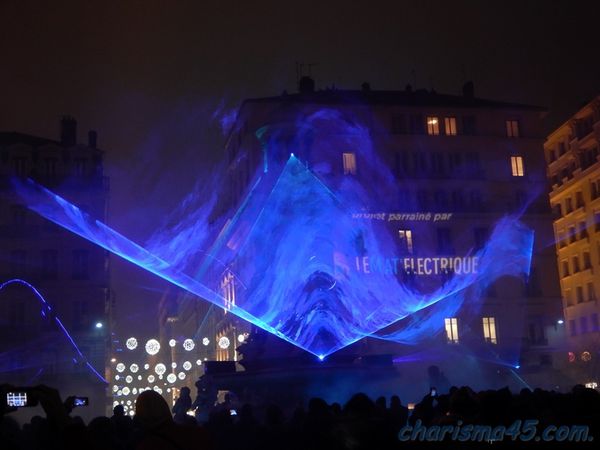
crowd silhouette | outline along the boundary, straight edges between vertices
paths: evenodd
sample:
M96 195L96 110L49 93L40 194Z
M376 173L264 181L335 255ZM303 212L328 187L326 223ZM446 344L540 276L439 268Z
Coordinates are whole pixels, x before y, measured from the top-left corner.
M126 415L121 405L115 406L112 417L97 417L86 424L63 403L57 391L43 385L33 389L45 413L45 417L37 416L21 426L10 416L11 409L4 406L0 416L0 448L5 450L20 449L137 449L142 450L165 449L265 450L286 449L363 449L465 447L479 448L490 443L472 442L455 442L450 437L441 442L428 442L417 439L401 441L398 437L403 427L468 424L509 426L517 420L537 420L539 430L551 425L584 425L589 427L589 437L599 436L600 418L600 392L577 385L568 393L524 389L518 393L511 393L508 388L476 392L468 387L452 387L446 392L429 392L416 405L404 405L399 397L372 399L361 393L354 395L343 405L336 403L329 404L320 398L312 398L305 407L290 408L286 405L238 404L231 395L223 402L211 406L207 414L192 415L199 403L191 400L189 388L183 387L172 411L162 396L149 389L138 396L135 403L136 415L132 418ZM526 443L507 438L502 442L494 442L495 446L520 446ZM567 442L535 442L536 448L545 445L563 449ZM580 446L597 444L588 438L588 442L571 443Z

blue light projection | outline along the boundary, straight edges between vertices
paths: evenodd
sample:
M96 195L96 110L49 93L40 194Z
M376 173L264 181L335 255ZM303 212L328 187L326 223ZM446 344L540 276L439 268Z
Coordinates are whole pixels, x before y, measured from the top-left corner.
M444 258L446 264L456 264L455 268L446 268L447 282L427 293L413 289L403 274L412 275L423 267L442 264L441 257L417 262L418 267L392 265L394 244L384 224L354 220L353 214L363 209L367 191L351 180L337 183L335 192L327 186L295 156L290 156L280 173L263 173L240 208L214 241L200 267L182 268L150 251L89 216L63 198L31 181L15 185L29 207L44 217L217 306L229 309L232 313L315 355L320 359L367 336L404 343L412 343L438 333L443 325L443 318L453 316L468 301L477 306L480 293L497 277L528 275L533 244L533 232L518 221L517 216L507 216L497 223L485 248L470 254L470 273L458 274L459 263L452 258ZM225 270L233 272L240 288L234 305L218 293L220 281ZM379 270L367 270L364 261L366 256L380 257ZM420 320L409 320L418 311Z
M42 305L42 316L47 318L49 317L53 318L55 322L63 334L67 339L81 362L83 362L88 369L102 382L108 384L107 380L94 368L81 351L70 334L67 330L58 316L53 313L52 307L35 286L22 279L14 278L16 279L11 279L0 284L0 292L6 287L15 284L24 286L31 290ZM74 363L78 360L74 358Z

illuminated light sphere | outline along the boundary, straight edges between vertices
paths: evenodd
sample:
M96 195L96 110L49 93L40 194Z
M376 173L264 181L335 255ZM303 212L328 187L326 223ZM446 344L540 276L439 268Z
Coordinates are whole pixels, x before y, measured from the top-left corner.
M198 359L196 362L197 365L202 365L202 360Z
M114 357L110 359L110 361L111 363L115 363L116 361L116 357L115 359Z
M224 336L223 336L219 339L218 344L221 349L227 349L230 345L230 341L228 337Z
M150 355L156 355L160 350L160 343L155 339L151 339L146 342L145 347L146 352Z
M166 367L164 364L160 363L156 365L154 370L157 375L161 375L165 373L166 371Z
M180 380L184 380L186 376L187 375L183 372L179 372L178 377Z
M116 366L116 370L119 372L123 372L126 368L125 364L121 363L118 363Z
M186 360L183 364L183 369L186 370L186 371L191 369L192 367L192 366L191 362L187 361Z
M117 401L113 401L113 407L117 407L115 406L119 405L119 402Z
M144 363L144 369L147 370L148 370L150 366L147 362L145 365Z
M169 342L169 346L171 347L175 347L177 343L178 342L174 339L170 339Z
M167 376L167 380L169 383L173 383L176 382L177 378L175 374L172 373Z
M137 388L133 388L132 390L132 394L135 395L137 394Z
M183 343L183 347L186 351L190 351L194 349L195 345L194 341L191 339L185 339Z
M118 391L118 387L117 385L113 385L113 389L112 387L113 392L117 392Z
M116 374L118 375L115 375L115 380L119 380L120 379L120 375Z
M124 387L122 390L123 395L128 395L130 394L130 390L129 387Z
M127 407L129 406L124 405L124 411L127 412L129 408Z
M131 410L127 413L131 416L134 416L135 413L134 410Z
M591 354L589 351L585 351L581 353L581 360L585 362L589 362L592 358Z
M139 368L139 366L138 365L134 363L135 364L131 364L130 369L131 372L134 373L138 372Z
M148 382L150 383L154 383L155 379L154 375L149 375L148 378Z
M175 362L174 361L171 365L171 366L173 369L177 368L177 363Z
M125 380L127 383L131 383L133 381L133 377L131 375L127 375L125 379Z
M116 394L117 396L121 396L122 394L122 390L118 390Z
M156 386L154 386L153 390L158 393L161 394L162 394L162 389L160 387Z
M103 323L101 322L97 322L95 325L95 326L97 329L101 329L103 327Z
M207 346L209 345L210 341L208 337L204 337L202 341L203 345Z
M240 334L239 336L238 334L238 342L242 343L244 342L246 337L245 336L244 334Z
M171 388L167 388L167 392L170 393L171 392Z
M133 350L137 348L138 344L137 340L135 337L131 337L126 340L126 346L129 350Z
M142 376L140 375L138 375L137 379L141 381L142 380Z
M160 381L161 380L163 379L163 375L159 375L158 377Z
M127 400L126 404L129 406L131 406L132 403L131 400Z

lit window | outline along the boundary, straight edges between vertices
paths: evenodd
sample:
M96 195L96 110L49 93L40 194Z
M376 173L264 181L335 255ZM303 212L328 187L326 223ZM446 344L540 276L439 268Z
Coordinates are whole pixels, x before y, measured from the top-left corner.
M432 116L428 116L427 119L427 133L430 135L439 135L439 121L437 117Z
M483 332L485 341L493 344L497 344L495 317L482 317L483 325Z
M523 159L521 156L511 156L511 160L512 176L517 176L521 177L524 176L524 172Z
M354 153L343 153L343 166L344 174L356 174L356 158Z
M445 318L445 326L448 343L452 343L455 344L459 342L458 331L457 318Z
M445 131L446 135L450 135L454 136L457 135L456 117L446 117L445 120Z
M519 122L516 120L507 120L506 123L506 129L507 135L508 137L512 137L514 138L519 137Z
M404 230L402 229L398 231L402 250L408 252L406 253L412 254L413 252L413 248L412 231L410 230Z

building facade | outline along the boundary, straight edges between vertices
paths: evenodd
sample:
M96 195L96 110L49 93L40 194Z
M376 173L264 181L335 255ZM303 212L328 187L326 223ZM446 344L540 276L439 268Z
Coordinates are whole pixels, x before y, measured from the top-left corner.
M97 148L97 133L90 130L87 144L77 143L77 123L72 117L64 117L61 122L60 139L56 140L12 132L0 132L0 276L1 283L20 278L35 287L52 308L45 310L32 290L23 284L13 283L0 290L0 363L3 381L19 384L35 384L44 383L59 389L62 395L86 395L90 397L90 408L80 413L94 415L104 413L107 401L106 387L99 376L105 377L106 359L110 353L111 312L114 305L109 282L109 257L107 252L29 210L15 190L11 179L31 179L64 197L101 221L107 221L109 185L103 171L103 151ZM60 320L84 356L78 355L69 338L56 322L55 317ZM94 374L87 362L99 373Z
M600 163L597 158L600 153L600 97L596 97L577 112L548 136L544 146L551 188L550 201L555 214L554 227L557 264L560 276L560 282L568 346L565 353L570 365L578 374L578 381L582 383L598 382L598 359L600 347L599 305L597 295L600 288L600 194Z
M332 144L326 130L306 130L304 119L324 111L333 111L344 121L364 125L378 156L393 173L397 184L372 211L367 211L357 220L378 220L381 215L388 224L398 254L419 257L466 256L484 245L497 221L508 214L520 214L521 221L534 231L535 237L530 275L523 279L500 278L487 289L478 303L479 314L447 317L439 325L441 332L429 341L456 349L463 345L473 346L499 364L535 373L553 366L553 356L560 349L561 327L560 293L552 249L546 244L552 241L552 215L545 195L547 191L541 122L542 108L475 98L471 82L464 86L462 95L446 95L424 90L375 91L366 82L360 90L316 89L312 79L305 77L299 81L299 93L243 101L225 148L228 161L228 185L216 215L228 214L244 201L258 171L282 170L291 153L326 182L328 176L355 177L365 184L376 182L366 177L369 154L339 139ZM230 341L244 324L224 309L213 308L212 326L198 333L216 339L228 332ZM223 269L219 290L228 301L243 303L243 292L234 276L236 267ZM401 356L406 349L398 344L386 344L367 338L360 344L359 354L389 353ZM446 283L450 271L429 277L408 277L415 289L426 293L430 287ZM207 324L207 320L185 313L185 321ZM423 226L416 223L428 214L439 219ZM189 312L191 307L184 300L178 308ZM238 356L230 352L226 357L231 360Z

